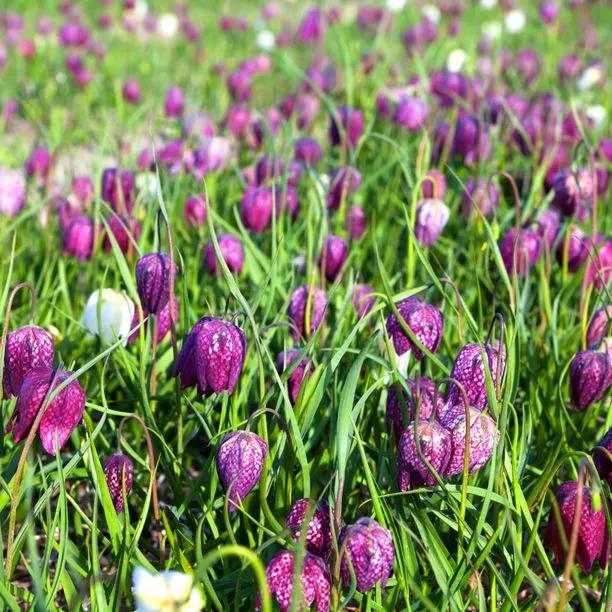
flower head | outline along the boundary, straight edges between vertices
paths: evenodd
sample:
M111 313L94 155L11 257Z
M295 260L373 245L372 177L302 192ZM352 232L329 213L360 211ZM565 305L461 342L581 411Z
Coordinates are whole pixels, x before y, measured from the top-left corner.
M305 357L299 360L302 351L298 349L289 349L279 353L276 359L276 366L281 375L286 369L294 367L287 380L290 401L294 404L297 400L304 378L308 376L310 365L309 359Z
M289 529L294 540L298 541L300 537L300 532L303 524L307 517L311 517L307 527L305 539L305 547L308 552L326 560L330 553L332 544L332 536L329 505L325 501L319 502L308 499L300 499L292 505L287 516L286 523L287 528Z
M415 226L414 230L417 240L426 247L429 247L436 243L448 221L450 216L450 210L442 200L432 198L422 200L417 204Z
M99 336L103 343L109 344L121 339L127 340L130 331L135 309L134 303L124 292L120 292L107 288L94 291L89 297L85 307L81 323L90 334Z
M0 168L0 213L9 216L16 216L24 206L26 193L26 181L21 171L5 168Z
M244 252L241 241L238 237L231 234L220 234L217 238L222 257L230 272L237 274L241 273L244 262ZM207 243L203 260L210 275L222 276L222 269L218 262L212 241L212 240Z
M133 482L133 463L127 456L121 453L116 453L108 457L105 461L103 467L106 481L112 501L117 513L123 512L124 502L123 490L125 487L125 496L129 495Z
M156 574L150 573L142 567L138 566L134 570L132 577L133 586L132 590L136 605L136 612L199 612L204 606L204 600L199 590L194 584L193 577L184 573L175 571L163 571Z
M136 280L138 292L143 308L150 313L157 314L165 307L170 298L170 286L171 274L177 275L178 267L171 261L170 256L166 253L155 252L146 254L139 259L136 265Z
M291 332L295 340L302 336L307 338L313 334L319 326L323 320L327 304L327 297L325 293L322 289L308 285L302 285L293 291L290 300L288 310L288 315L297 328Z
M576 354L570 365L569 374L569 383L570 397L573 405L578 411L583 411L591 405L603 398L608 389L612 386L612 358L607 352L590 349Z

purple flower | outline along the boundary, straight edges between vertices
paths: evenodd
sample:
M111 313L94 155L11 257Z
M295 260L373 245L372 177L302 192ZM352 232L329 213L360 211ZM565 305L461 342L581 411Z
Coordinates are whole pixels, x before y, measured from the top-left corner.
M279 157L263 155L258 161L255 168L255 174L256 184L260 186L270 181L275 181L281 179L283 175L284 166L282 161Z
M612 333L612 305L598 309L592 317L586 332L586 343L589 348L597 348L601 343L604 338Z
M201 195L192 195L187 198L184 206L183 215L185 222L188 227L195 228L203 226L206 222L207 215L207 211L205 197Z
M327 559L331 551L332 543L332 535L330 519L330 509L326 501L319 502L309 499L300 499L292 505L287 516L286 523L287 528L291 531L291 535L294 540L298 541L300 537L301 528L307 516L311 516L310 521L307 527L305 539L305 547L308 552L323 559Z
M446 183L445 176L438 170L432 169L427 172L426 177L432 180L424 180L421 184L421 188L425 199L435 198L440 199L444 198L446 191Z
M209 395L227 390L229 394L232 394L241 373L246 353L246 338L244 332L233 323L221 319L210 317L203 317L194 326L184 341L173 370L173 375L180 377L182 388L197 385L198 392L202 395Z
M432 486L437 482L434 473L422 459L426 460L440 477L444 475L451 455L451 433L435 421L418 420L418 424L413 421L402 434L398 445L398 478L400 491L405 491L423 486Z
M328 612L330 608L331 579L328 567L321 558L306 552L302 561L300 578L301 594L302 601L298 603L297 610L311 610L313 605L316 612ZM281 612L286 612L290 610L292 601L295 559L295 553L288 551L281 551L271 560L266 569L266 577L269 590L276 600ZM256 601L256 610L261 610L261 597L258 593Z
M12 217L17 215L24 206L26 193L26 181L21 171L0 167L0 213Z
M405 379L410 392L401 391L401 398L397 394L395 384L389 388L386 407L386 419L388 427L393 430L396 440L399 440L405 428L403 424L414 420L417 416L417 405L419 420L425 420L442 413L444 401L442 394L435 395L435 382L430 377L421 377L417 386L417 381L410 378Z
M612 385L612 357L606 352L589 349L576 354L571 362L569 372L569 391L572 404L577 410L582 411L601 399Z
M331 284L337 279L348 256L348 247L345 241L341 238L337 236L329 236L325 239L320 259L320 262L326 278Z
M321 43L324 37L325 30L324 17L320 9L312 7L305 14L298 28L297 35L298 40L304 44L310 44Z
M62 252L71 255L80 261L90 260L92 256L95 230L94 221L90 218L83 215L76 215L68 221L62 232Z
M589 251L589 241L580 228L576 226L569 226L568 233L558 244L556 250L556 257L559 264L562 266L567 256L567 268L570 273L576 273L587 258Z
M468 79L460 73L446 72L437 72L432 75L430 82L431 93L437 97L442 107L449 108L453 107L458 100L466 99L468 95L469 87Z
M442 200L430 198L419 201L416 210L415 228L414 229L417 240L426 247L430 247L437 242L450 217L450 210Z
M141 91L139 83L134 79L129 79L125 81L122 87L122 94L123 98L127 103L132 104L137 104L140 99Z
M26 376L32 369L43 366L51 367L54 360L54 341L52 336L41 327L31 325L22 327L8 333L7 338L4 359L3 384L4 398L9 398L17 395Z
M249 101L251 94L252 77L250 73L243 69L237 69L229 74L226 81L228 91L232 99L237 102L245 102Z
M94 186L92 180L87 176L74 176L71 184L72 190L72 194L79 205L83 208L91 204L94 194Z
M238 237L231 234L222 234L217 237L220 250L224 261L231 273L240 274L242 270L244 261L244 253L241 241ZM223 275L221 267L218 263L212 240L208 242L205 250L204 261L209 274L219 276Z
M322 147L316 139L312 138L300 138L295 145L295 158L305 164L313 166L317 164L321 159L323 155Z
M470 179L466 184L465 192L462 200L461 209L464 215L469 215L474 206L481 211L486 218L496 209L499 202L499 194L494 184L486 179Z
M551 250L554 243L560 227L560 217L558 212L554 209L550 208L545 208L537 218L535 230L542 240L543 245L547 250Z
M554 197L552 201L552 206L556 208L565 216L574 216L580 221L584 220L589 214L593 207L594 197L594 192L593 175L588 169L580 168L574 173L568 170L558 172L554 180L553 188L554 190Z
M43 147L39 147L33 150L25 165L25 169L27 176L32 177L46 178L48 174L51 164L51 157L47 149Z
M468 470L471 475L481 468L490 458L499 439L499 433L495 421L489 416L474 408L468 408L470 427L469 425ZM442 423L450 431L452 447L450 458L445 473L446 478L462 473L464 468L466 432L467 419L465 406L461 404L456 406L444 415Z
M293 291L290 300L288 310L288 314L297 329L292 329L292 336L296 341L301 337L309 338L317 329L323 320L324 315L327 307L327 297L325 293L322 289L308 285L302 285Z
M375 292L374 288L368 285L360 284L354 287L353 294L353 305L359 319L360 319L367 315L373 308L376 302L376 297L373 295Z
M502 238L499 243L499 249L506 270L509 275L517 274L524 277L528 269L535 265L540 255L541 243L540 236L534 231L523 228L517 233L516 228L511 228Z
M557 18L559 14L559 5L555 2L551 0L545 0L540 3L540 17L545 24L550 24L554 22Z
M515 61L516 67L522 81L527 85L528 85L535 81L539 74L541 69L541 63L537 52L532 49L522 49L517 53Z
M237 431L226 434L218 448L216 455L216 465L219 478L224 491L228 494L230 511L235 511L238 506L259 481L268 452L268 447L265 441L255 433L242 431Z
M310 366L310 363L307 357L302 358L298 363L298 360L302 352L300 349L289 349L278 353L276 360L276 365L277 369L281 374L288 368L294 368L287 379L287 385L290 399L292 404L296 403L304 378L308 378Z
M423 100L413 97L402 97L397 105L394 117L394 122L408 131L415 132L425 125L429 112L428 104Z
M561 58L558 63L557 70L559 81L564 82L571 81L577 78L581 71L582 67L582 62L576 55L570 54Z
M596 560L599 560L600 568L606 568L609 554L609 537L604 508L595 509L592 493L590 487L582 486L582 492L576 554L576 559L582 570L586 573L590 572ZM557 564L561 566L565 565L567 558L567 550L563 544L560 528L564 531L566 542L570 542L572 530L576 517L578 497L580 489L577 481L570 481L562 484L557 490L556 496L561 520L559 526L554 509L550 513L544 539L545 545L551 548Z
M353 205L348 209L345 222L345 227L351 241L359 240L363 235L367 228L367 218L365 212L361 206L357 205Z
M136 280L138 293L143 307L148 313L158 314L168 302L170 297L170 286L172 273L175 277L178 271L178 267L171 260L169 254L165 253L150 253L141 257L136 264Z
M121 453L116 453L108 457L105 461L103 467L106 481L113 504L117 513L122 513L124 506L124 500L123 489L125 486L125 496L127 497L132 489L134 468L133 463L129 457Z
M327 198L328 207L332 210L336 210L340 208L342 201L354 194L361 184L361 174L353 167L348 166L336 169L330 177L330 186Z
M131 214L133 210L135 198L135 187L133 174L129 171L116 168L107 168L103 171L101 183L101 197L105 202L111 206L114 211L120 214Z
M166 116L170 118L177 118L182 115L184 106L184 98L182 90L178 86L174 85L167 89L165 97L164 108Z
M350 148L355 148L363 131L363 115L359 110L343 105L338 108L337 113L340 124L339 126L336 117L332 116L330 120L329 133L330 142L332 146L338 146L344 142Z
M258 188L250 187L244 192L241 203L241 211L242 221L245 226L258 234L262 232L269 227L271 222L273 209L275 205L280 207L280 203L274 201L274 193L272 187L260 187Z
M600 288L604 285L606 285L612 276L612 239L606 237L602 235L597 235L594 240L589 238L589 257L587 267L585 273L585 282L588 284L594 283L596 288Z
M612 485L612 430L611 428L593 450L592 453L594 464L601 479L606 480Z
M483 411L488 405L485 373L483 363L483 352L486 356L487 363L494 386L495 386L499 367L499 383L504 374L506 351L502 349L501 364L499 360L499 350L489 344L483 346L479 344L467 344L460 350L453 364L450 377L461 385L465 391L470 406ZM457 385L450 382L447 400L447 406L463 406L464 402L463 395Z
M342 530L340 538L341 564L341 570L343 581L346 586L351 585L351 567L356 579L356 588L358 592L364 593L372 589L379 581L384 588L391 574L395 555L391 532L378 524L374 519L362 517L353 524L347 526Z
M136 219L123 215L112 215L108 220L109 232L104 236L103 249L106 253L112 251L112 244L108 234L112 234L116 241L120 249L123 253L127 253L132 244L132 240L137 241L140 235L141 229L141 223Z
M397 304L397 309L405 324L417 339L428 351L433 353L437 352L441 342L443 331L443 315L439 310L430 304L424 303L414 295L403 300ZM393 313L388 317L386 325L387 331L391 337L396 352L399 357L408 351L412 350L416 359L421 360L425 354L414 343L404 330L401 324Z
M55 455L56 450L62 448L70 436L72 432L82 419L86 398L85 393L78 382L74 380L58 393L48 404L40 421L38 433L44 450L51 455ZM42 366L31 369L24 379L19 391L14 413L6 431L12 431L14 443L18 443L27 437L42 405L49 391L52 382L54 378L53 391L73 373L69 371L56 375L52 367Z

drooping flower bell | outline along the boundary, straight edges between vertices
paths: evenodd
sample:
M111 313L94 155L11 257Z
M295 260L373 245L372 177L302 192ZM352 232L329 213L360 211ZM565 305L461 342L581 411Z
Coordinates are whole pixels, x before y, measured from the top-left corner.
M169 300L170 296L170 291L171 273L176 277L178 270L176 264L172 262L169 253L154 252L142 256L138 261L136 265L136 280L138 293L143 307L147 312L157 314L165 307Z
M576 560L583 571L589 574L598 559L601 568L606 568L609 554L609 537L604 508L601 504L606 503L601 499L599 509L595 508L592 490L583 485L582 489L577 544L575 555ZM571 540L572 529L576 518L579 489L579 483L575 481L570 481L562 484L557 490L556 496L562 525L558 524L556 513L551 509L544 539L545 545L551 548L557 564L562 567L567 561L567 550L563 544L563 540L561 536L561 527L565 534L567 543Z
M584 411L591 405L601 400L612 385L612 357L606 352L589 349L576 354L571 362L569 372L569 390L572 404L578 411Z
M547 208L541 212L536 221L535 230L542 240L542 248L549 252L551 251L556 239L560 226L560 216L557 210L552 208Z
M443 201L439 199L432 198L430 199L424 199L419 202L416 209L416 215L414 232L417 239L424 246L429 247L437 242L450 217L450 210Z
M288 314L297 329L292 329L292 335L296 340L302 337L308 338L314 333L321 323L323 319L327 305L327 297L325 293L322 289L308 285L302 285L293 291L290 300L288 310Z
M136 104L140 101L141 91L140 85L138 81L134 79L127 79L124 83L122 87L122 96L125 102L129 104Z
M589 348L597 348L601 343L604 338L612 333L612 305L600 308L593 314L586 333L586 343Z
M64 445L77 425L81 422L86 400L86 396L78 381L74 380L63 389L47 404L40 422L38 432L44 450L51 455L55 455L56 449L61 449ZM14 442L18 443L27 437L46 397L51 395L50 390L51 384L54 379L53 391L74 373L67 371L57 374L51 367L42 366L31 369L24 379L19 391L14 413L7 428L7 432L12 431Z
M332 536L329 505L324 501L319 502L311 499L300 499L291 506L286 521L286 527L290 530L292 538L297 541L299 540L302 526L307 517L311 517L306 530L305 543L305 549L310 553L326 560L331 551L332 543Z
M415 132L424 126L427 120L429 113L428 105L425 101L418 98L407 96L400 99L396 108L394 118L394 122L408 131Z
M419 420L417 424L414 420L401 435L398 448L398 478L400 491L405 491L423 486L431 486L437 483L433 470L441 477L444 475L451 456L452 445L450 432L441 425L435 421ZM425 462L423 458L431 465L431 470Z
M45 147L38 147L33 150L25 165L26 174L30 177L36 177L43 180L47 177L51 166L51 155Z
M268 452L268 447L265 441L255 433L246 431L236 431L227 434L220 443L216 455L216 465L219 478L224 491L228 494L230 511L235 511L241 502L255 486L259 481Z
M321 43L324 37L325 29L325 25L323 12L318 7L312 7L307 11L299 25L297 32L297 39L304 44L310 44Z
M320 262L325 274L326 279L331 283L337 279L348 256L348 247L345 241L341 237L335 236L329 236L325 239L320 259Z
M126 499L132 489L134 465L130 458L122 453L116 453L108 457L105 461L103 467L106 481L113 504L117 513L122 513L124 506L124 498L123 489L125 488Z
M499 248L503 263L506 270L509 275L517 274L520 276L526 276L527 270L534 266L539 257L541 248L541 240L539 235L534 231L524 228L518 231L513 227L503 236L499 243Z
M354 168L350 166L345 166L334 171L330 178L330 185L327 197L327 205L330 210L338 210L343 202L357 191L361 183L361 174Z
M365 593L371 589L379 582L384 589L391 574L395 555L391 532L381 526L373 519L366 517L362 517L353 524L346 526L341 533L339 546L341 557L341 570L343 581L346 586L351 585L351 566L355 576L357 592Z
M174 365L173 376L179 376L183 388L196 385L200 395L209 395L226 391L230 394L233 392L241 373L246 352L246 340L244 332L232 322L217 318L209 317L203 317L194 326L191 331L185 339L181 350Z
M241 203L241 215L243 224L249 229L258 234L270 227L274 206L279 210L280 206L280 202L274 200L274 190L268 186L256 188L249 187L243 195Z
M186 225L191 228L195 228L203 226L206 222L207 216L207 210L204 196L196 195L192 195L187 198L184 206L183 215Z
M555 177L553 186L554 194L552 205L560 211L564 216L574 216L580 221L585 219L588 215L593 206L594 191L593 176L590 170L581 168L574 173L569 170L560 171Z
M397 309L405 324L424 347L432 353L436 353L440 345L443 333L443 315L438 309L431 305L423 302L414 295L403 300L397 304ZM394 313L388 317L386 325L387 331L392 340L396 353L400 356L411 350L417 360L423 359L424 354L405 332L400 321L396 317Z
M322 559L309 553L305 553L301 566L300 584L301 600L297 606L298 610L314 609L318 612L326 612L330 611L331 578L328 567ZM271 560L266 569L266 577L269 589L276 601L281 612L289 612L292 603L295 560L295 553L291 551L281 551ZM261 596L259 593L256 600L256 610L261 610Z
M217 238L220 250L224 261L230 271L235 274L240 274L242 270L244 262L244 252L240 238L231 234L219 234ZM212 241L209 241L206 247L204 257L204 263L210 275L222 276L222 269L218 262Z
M606 434L599 442L592 452L593 461L599 475L602 480L606 480L612 486L612 428Z
M8 398L18 395L21 386L26 376L32 369L42 366L52 367L54 359L54 341L52 335L40 327L32 325L22 327L8 333L4 356L3 385L4 398Z
M26 193L26 181L21 171L0 167L0 213L12 217L17 215L24 206Z
M365 233L367 226L367 218L362 206L354 205L348 209L346 216L345 225L350 241L355 241L360 240Z
M302 138L297 140L295 146L295 158L305 164L313 166L317 164L321 159L323 155L323 151L319 142L313 138Z
M360 285L356 285L353 291L353 305L359 319L361 319L369 313L376 304L376 298L374 295L375 291L373 287L361 283Z
M95 230L95 225L93 219L83 215L76 215L69 220L62 231L62 252L66 253L74 257L80 261L85 261L91 259L93 251Z
M166 117L173 118L177 118L182 115L184 106L184 98L182 90L178 86L174 85L169 87L166 93L164 104L164 108Z
M287 386L290 399L293 405L297 400L304 378L308 378L310 363L307 357L303 358L295 365L301 355L302 351L298 349L289 349L278 353L276 360L276 365L277 369L281 374L287 369L294 367L287 380Z
M108 288L103 288L93 292L89 297L83 312L82 323L85 329L92 335L99 336L102 342L106 344L113 343L122 338L127 343L135 310L135 306L132 300L124 293Z
M465 191L461 205L461 210L464 215L468 215L475 206L486 217L490 216L497 207L499 200L499 194L494 184L484 179L470 179L466 184Z
M574 273L578 271L588 256L589 250L589 240L578 226L569 226L567 235L562 237L557 244L556 253L556 257L559 264L563 265L567 257L567 268L570 273Z
M330 142L332 146L338 146L344 142L350 148L355 148L363 131L363 115L359 110L343 105L337 109L339 123L333 115L330 120L329 133Z
M426 176L428 180L424 180L421 184L421 188L425 199L437 198L442 199L444 198L446 191L446 180L444 174L438 170L432 169L427 172Z
M136 196L134 177L132 173L128 170L123 170L116 168L106 168L103 172L101 182L101 197L117 214L132 214Z
M112 234L120 250L124 254L128 252L133 241L137 242L141 231L141 225L140 221L131 217L117 215L115 214L108 218L108 227L109 231L105 233L103 244L103 250L109 253L112 249L112 243L109 234Z

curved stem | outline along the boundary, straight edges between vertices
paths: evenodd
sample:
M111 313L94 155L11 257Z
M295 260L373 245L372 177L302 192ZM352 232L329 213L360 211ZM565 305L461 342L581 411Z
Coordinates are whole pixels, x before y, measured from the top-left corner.
M257 410L250 415L247 424L245 431L249 432L250 431L255 418L262 414L269 413L276 417L279 420L289 436L289 431L288 426L284 418L276 411L270 408L265 407Z
M495 176L501 176L507 179L511 185L515 202L515 228L518 232L520 228L521 214L521 201L518 187L514 178L505 170L497 170L489 178L487 182L487 192L489 191L492 181Z

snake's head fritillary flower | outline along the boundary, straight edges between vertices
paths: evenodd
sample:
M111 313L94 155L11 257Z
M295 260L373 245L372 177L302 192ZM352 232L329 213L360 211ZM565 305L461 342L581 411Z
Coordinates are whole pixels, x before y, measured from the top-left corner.
M433 198L419 201L416 211L415 229L414 229L417 240L426 247L430 247L437 242L450 217L450 210L442 200Z
M585 273L585 282L588 284L594 284L597 289L607 285L612 276L612 239L600 234L595 237L595 239L590 238L588 242L589 246L589 256Z
M529 229L523 228L518 231L513 227L503 236L499 243L499 248L503 263L506 270L509 275L519 274L519 276L526 276L527 270L534 266L539 257L541 249L541 241L540 237L536 232Z
M0 168L0 213L12 217L17 215L24 206L26 193L26 183L25 178L20 170L16 170L5 168Z
M575 557L582 570L586 573L590 573L596 560L599 560L600 568L606 568L609 554L609 537L604 508L595 509L592 491L589 487L582 486L577 544ZM566 563L567 555L567 550L563 543L561 528L565 534L566 543L570 541L572 530L576 517L580 483L574 481L570 481L562 484L557 490L556 496L561 520L559 525L554 509L551 509L544 539L545 544L551 548L558 566L562 566Z
M132 489L134 468L133 463L129 457L121 453L117 453L108 457L105 461L103 467L106 481L113 504L117 513L122 513L124 506L124 497L123 493L124 487L126 499Z
M166 92L164 104L165 115L170 118L177 118L182 115L184 107L184 98L182 90L178 86L174 85L169 87Z
M422 128L426 123L429 115L429 108L427 103L423 99L407 96L401 98L397 105L394 116L394 122L399 126L410 132L415 132Z
M122 89L122 96L124 101L130 104L136 104L140 101L141 91L140 85L137 80L133 79L129 79L124 82Z
M120 339L124 339L126 344L130 331L135 309L134 303L125 293L116 291L107 287L93 292L87 300L82 319L83 326L90 334L99 336L103 343L108 344L113 343Z
M417 405L419 420L426 420L435 415L441 415L444 402L441 394L435 395L435 382L430 377L421 377L418 382L407 377L406 381L409 389L409 393L402 390L401 397L398 396L395 385L390 387L387 395L386 418L388 426L393 430L396 440L399 440L404 430L404 423L408 423L417 418Z
M198 391L201 395L209 395L226 391L232 394L241 374L246 352L246 340L244 332L232 322L217 318L209 317L204 317L197 322L185 339L181 350L174 365L173 375L180 377L182 388L197 385Z
M323 248L320 259L320 262L326 278L330 283L336 281L348 256L348 247L345 241L341 237L335 236L329 236L324 240Z
M376 304L375 289L369 285L362 284L356 285L353 291L353 305L359 319L361 319L369 313Z
M612 430L611 428L592 451L593 461L599 475L602 480L607 480L610 485L612 485Z
M94 243L95 225L93 219L83 215L76 215L68 220L62 232L62 251L74 257L80 261L85 261L91 259Z
M553 188L555 193L551 204L565 216L574 216L580 221L584 220L589 214L593 207L594 197L594 190L593 175L591 171L584 168L579 168L575 173L569 170L563 170L558 172L554 180Z
M443 333L443 315L437 308L420 300L414 295L403 300L397 304L397 309L405 324L424 347L432 353L436 353L440 345ZM392 340L398 357L411 350L414 354L415 358L419 360L423 358L424 354L406 333L400 321L396 318L395 314L391 314L386 323L387 331Z
M136 612L158 612L162 611L185 612L200 612L204 606L204 600L201 593L195 584L192 576L176 571L163 571L153 575L141 566L135 568L132 577L133 586L132 591L136 605Z
M450 477L462 473L464 468L466 433L466 427L469 419L469 424L468 470L471 475L487 463L499 441L499 432L495 421L489 416L474 408L469 408L467 414L463 403L455 406L446 412L442 420L442 425L450 431L452 445L450 458L444 475Z
M446 180L444 174L438 170L432 169L426 173L426 179L421 184L421 188L425 199L437 198L442 199L444 198L446 191Z
M305 164L315 166L321 159L323 155L323 151L321 145L316 139L303 137L305 138L298 139L295 145L295 158Z
M288 313L289 317L297 328L292 331L292 335L296 340L302 337L308 338L315 332L323 320L327 304L327 297L325 293L322 289L308 285L302 285L293 291L289 302Z
M305 547L308 552L326 560L330 553L332 544L332 535L330 519L330 509L328 504L324 501L319 502L309 499L300 499L293 504L290 509L286 521L286 526L289 529L294 540L299 541L302 526L307 517L311 517L307 527L305 539Z
M367 217L362 207L358 205L353 205L347 211L345 223L345 227L351 241L357 241L364 235L367 228Z
M260 186L270 181L276 181L281 179L283 175L284 167L282 160L279 157L263 155L258 161L255 167L255 176L256 184Z
M248 102L251 96L252 74L243 69L238 69L227 75L226 83L228 91L232 99L237 102Z
M236 431L228 434L224 437L217 450L216 457L216 467L223 490L227 493L230 501L230 510L235 511L240 503L256 485L259 481L268 452L268 447L265 441L255 433L242 431Z
M342 104L337 111L339 122L333 115L330 120L329 133L330 142L332 146L338 146L345 141L348 148L355 148L363 132L363 116L361 111Z
M242 270L244 262L244 251L240 238L231 234L220 234L217 238L220 250L224 261L230 271L235 274L240 274ZM204 257L204 261L209 274L218 276L222 275L222 269L218 262L212 241L209 241L206 247Z
M54 359L54 341L52 336L45 330L38 326L30 325L16 329L8 334L4 356L3 385L4 397L9 398L17 395L26 376L32 369L42 366L52 367Z
M546 24L552 24L557 20L559 13L560 8L558 3L552 0L545 0L540 3L540 7L539 12L541 20Z
M589 349L576 354L570 365L569 374L569 388L572 405L579 411L584 411L591 405L601 400L612 385L612 357L606 352Z
M589 251L589 240L578 226L570 226L568 233L559 240L556 250L556 257L559 264L562 265L567 258L567 268L570 273L574 273L578 271L588 257Z
M467 216L475 206L486 217L490 216L497 207L499 200L499 194L494 184L486 179L470 179L466 184L465 191L461 205L461 211Z
M330 178L330 185L327 200L328 207L332 210L336 210L340 208L342 202L355 193L361 184L361 174L354 168L348 166L337 169L333 172Z
M341 565L341 571L344 584L348 586L351 582L351 568L355 576L357 592L365 593L371 589L379 582L384 589L391 574L395 555L394 547L391 532L380 525L372 518L362 517L353 524L347 526L342 530L339 546L342 558Z
M299 25L297 32L297 39L304 44L317 44L323 41L325 31L325 27L324 16L322 12L319 8L313 7L307 11Z
M243 223L247 228L258 234L262 232L270 226L274 206L280 207L280 203L274 201L274 190L267 186L257 188L249 187L243 195L241 203L241 215Z
M158 314L168 302L170 297L170 286L171 274L177 275L178 267L170 260L170 255L166 253L154 252L142 256L138 261L136 265L136 280L138 293L143 307L148 313Z
M89 176L74 176L71 183L72 191L72 195L76 201L77 205L82 209L90 205L94 196L94 187L93 182Z
M172 326L172 322L173 320L175 328L177 326L179 318L179 304L175 297L171 297L171 298L164 308L158 313L156 322L157 332L156 336L158 345L163 340L170 331ZM172 304L172 320L171 322L171 314L170 310ZM135 327L133 323L131 327Z
M582 62L575 54L569 54L562 57L558 62L557 69L558 78L561 83L565 83L570 81L574 81L580 74L582 67Z
M318 612L328 612L330 608L331 586L331 578L328 567L322 559L309 553L305 553L302 561L300 578L301 594L301 600L298 604L297 610L314 609ZM266 578L270 592L275 599L281 612L288 612L291 608L293 593L294 570L295 564L295 553L288 551L281 551L271 560L266 569ZM256 610L261 610L261 596L257 595Z
M541 70L541 63L540 58L536 51L532 49L522 49L517 54L515 60L516 68L523 82L528 85L535 81L539 75Z
M37 177L43 179L48 175L51 164L51 156L48 150L44 147L38 147L33 150L25 165L26 174L30 177Z
M586 343L589 348L597 348L601 343L604 338L612 333L612 305L598 309L592 317L586 332Z
M81 422L86 400L85 393L77 381L73 380L64 388L47 404L40 422L38 433L44 450L51 455L55 455L55 451L62 448L77 425ZM51 396L50 388L53 381L53 391L62 383L74 373L67 371L63 372L57 375L51 367L42 366L31 369L24 379L18 394L14 413L6 431L12 431L14 442L17 443L27 437L46 397Z
M538 216L535 226L535 230L542 240L542 247L550 252L555 241L560 227L560 216L557 210L550 208L546 208Z
M304 378L308 378L308 372L310 368L310 363L307 357L300 358L302 351L298 349L289 349L278 353L276 360L276 367L281 374L287 369L294 368L287 379L287 386L290 399L293 405L297 400Z
M101 197L106 203L110 205L115 212L121 214L132 214L136 197L134 177L131 171L117 168L106 168L103 172L101 182Z
M437 482L434 473L422 458L424 458L441 478L444 474L451 456L452 445L450 432L441 425L435 421L418 420L418 423L413 421L405 430L400 437L398 449L398 478L400 491L405 491L423 486L432 486Z
M108 218L108 227L109 231L105 234L103 242L103 250L109 253L112 249L112 243L108 233L112 234L119 248L124 254L128 252L133 241L137 243L141 230L141 224L139 220L125 215L117 215L115 214Z

